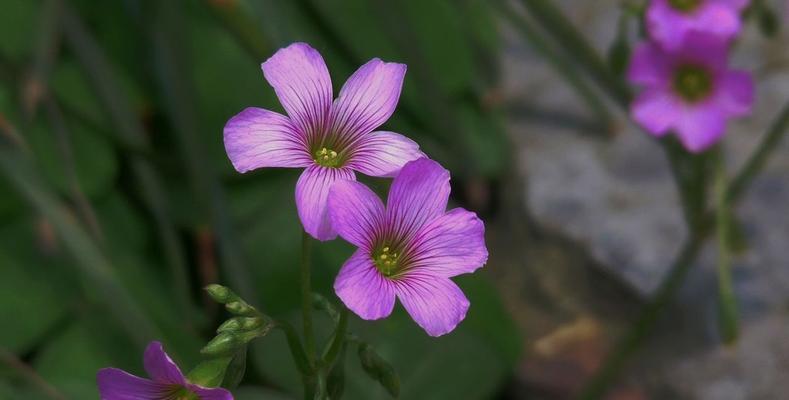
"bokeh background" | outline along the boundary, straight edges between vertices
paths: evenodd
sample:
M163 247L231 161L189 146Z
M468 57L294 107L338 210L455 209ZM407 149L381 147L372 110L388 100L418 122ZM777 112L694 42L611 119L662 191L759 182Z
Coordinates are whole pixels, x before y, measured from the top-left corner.
M199 362L199 351L226 315L200 291L207 283L222 282L267 314L299 321L298 268L301 232L293 200L298 171L273 169L238 175L223 152L222 129L227 119L249 105L282 111L258 66L276 50L295 41L306 41L323 53L336 90L357 67L372 57L409 64L399 108L385 128L410 136L452 172L452 204L475 210L485 221L491 260L480 272L456 279L472 303L467 319L450 336L430 338L398 307L391 318L372 323L352 317L350 329L375 347L400 373L402 399L480 399L569 398L579 393L660 286L689 235L666 147L635 128L602 83L551 37L549 20L530 4L547 4L565 14L599 55L607 74L617 79L640 29L630 1L368 0L0 0L0 390L0 399L96 399L95 372L110 365L142 374L141 351L149 340L159 339L185 370ZM789 146L781 142L737 210L744 246L734 262L735 289L742 309L739 341L725 346L718 332L714 246L699 244L690 275L610 389L610 399L682 398L734 399L783 397L789 377L789 269L784 250L789 240ZM758 85L755 114L730 126L725 145L728 166L735 172L759 142L789 98L789 36L783 28L786 4L765 1L774 19L750 12L731 63L754 73ZM238 399L287 399L300 397L301 384L282 335L277 331L251 345L246 376L236 395ZM353 248L339 241L314 246L314 289L335 300L330 284ZM387 399L389 395L362 372L354 350L347 353L345 399ZM331 333L328 317L317 320L323 340ZM384 194L388 181L368 178L365 182Z

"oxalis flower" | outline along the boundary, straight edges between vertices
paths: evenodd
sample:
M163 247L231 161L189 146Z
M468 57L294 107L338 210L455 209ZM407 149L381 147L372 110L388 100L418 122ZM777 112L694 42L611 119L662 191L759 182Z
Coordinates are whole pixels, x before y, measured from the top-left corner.
M748 5L748 0L652 0L646 11L646 19L647 29L651 38L667 48L675 49L681 46L684 35L691 31L695 31L707 33L714 35L725 41L732 39L738 34L741 28L740 12Z
M472 272L485 263L488 255L484 240L484 224L474 213L458 208L445 212L450 191L449 173L435 161L423 158L408 163L394 179L389 192L387 207L367 186L351 181L342 181L335 184L329 197L329 209L332 222L342 238L358 247L357 251L345 262L334 284L335 291L344 304L363 319L372 320L388 316L392 312L396 296L414 320L431 336L439 336L452 331L465 316L470 303L459 288L449 279L457 275Z
M99 371L97 375L97 381L101 400L233 400L232 394L224 388L208 388L189 383L179 368L165 352L160 342L151 342L144 353L144 367L151 379L146 379L135 376L117 368L106 368Z
M753 101L753 85L751 77L747 72L731 70L727 67L728 44L714 36L695 32L687 35L680 48L673 51L665 50L651 42L643 42L635 50L628 72L628 79L634 83L643 86L643 90L631 105L631 116L644 128L655 136L662 136L671 131L675 131L685 148L693 153L703 151L718 141L724 132L727 119L750 114Z
M274 89L289 117L261 108L247 108L229 120L224 129L224 141L227 153L237 171L244 172L263 167L305 168L296 185L296 202L298 213L305 230L318 240L330 240L337 236L328 220L326 201L330 187L336 180L355 180L355 171L372 176L394 176L406 162L423 156L415 142L395 132L373 131L387 120L393 113L399 98L406 69L404 64L384 62L376 58L361 66L344 84L337 99L332 101L332 85L328 70L320 54L305 43L295 43L278 51L262 65L264 76Z

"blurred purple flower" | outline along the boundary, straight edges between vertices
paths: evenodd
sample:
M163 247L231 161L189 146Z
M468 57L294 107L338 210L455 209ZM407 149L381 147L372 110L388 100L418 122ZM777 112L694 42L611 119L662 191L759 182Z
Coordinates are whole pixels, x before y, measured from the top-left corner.
M681 46L684 35L691 31L703 32L718 36L723 40L727 41L736 36L741 28L740 12L747 6L749 0L652 0L647 8L646 15L647 28L651 38L667 49L676 49Z
M728 44L716 36L694 32L686 36L680 48L668 52L653 42L643 42L635 50L628 72L628 80L644 88L631 105L631 114L635 121L655 136L662 136L672 130L676 133L686 149L693 152L703 151L718 141L724 132L727 119L750 114L754 99L752 78L747 72L731 70L727 68Z
M274 89L289 117L261 108L247 108L229 120L224 129L224 141L227 153L234 167L240 172L266 167L306 168L296 184L296 202L299 216L306 231L318 240L329 240L337 237L328 219L326 201L330 187L336 180L355 180L354 170L372 176L394 176L406 162L423 156L415 142L397 133L381 131L372 132L392 115L399 98L406 69L404 64L384 62L376 58L361 66L344 84L337 99L332 102L332 85L328 70L320 54L306 43L295 43L278 51L262 65L264 76Z
M151 342L144 353L144 367L151 379L146 379L135 376L117 368L106 368L99 371L97 375L97 381L101 400L233 400L232 394L224 388L206 388L188 382L178 367L164 351L161 342Z
M341 181L334 184L329 197L329 210L332 222L342 238L358 247L357 251L345 262L334 284L335 291L347 307L366 320L380 319L392 313L396 296L414 320L431 336L439 336L452 331L465 316L470 303L459 288L449 279L460 274L473 272L486 262L488 254L485 244L483 222L473 213L460 208L445 212L450 191L449 173L435 161L423 158L405 165L393 181L389 194L387 207L368 187L353 181Z

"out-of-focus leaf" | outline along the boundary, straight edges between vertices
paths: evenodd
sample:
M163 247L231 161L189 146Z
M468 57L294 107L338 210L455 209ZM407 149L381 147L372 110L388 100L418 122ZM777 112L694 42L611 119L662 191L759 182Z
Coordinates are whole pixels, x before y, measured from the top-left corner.
M95 380L96 374L100 368L113 366L123 368L133 373L143 376L142 368L142 350L135 347L109 326L97 319L81 318L65 329L58 336L47 342L34 359L33 365L42 377L69 397L76 399L88 399L98 398Z
M68 302L59 297L65 293L55 289L56 283L50 280L52 276L45 265L36 263L34 259L23 259L12 257L0 248L0 265L2 265L2 279L0 279L0 319L4 327L0 331L0 341L3 347L18 353L24 353L28 351L64 318L67 312ZM12 233L3 230L0 238ZM12 234L18 235L22 232L16 231Z
M0 15L0 51L15 59L19 59L23 56L28 53L31 42L31 38L35 36L36 23L41 2L22 0L8 0L3 3Z
M259 400L263 399L270 400L293 400L297 397L292 397L280 392L279 392L266 388L250 386L242 386L233 391L235 400Z
M473 160L460 160L460 162L474 162L473 170L483 176L494 177L500 175L508 163L507 158L509 154L503 130L491 114L484 115L468 105L458 106L458 114L463 130L463 137L468 144L467 148L472 152Z
M69 127L70 139L72 143L74 166L80 184L85 194L89 197L93 197L107 191L115 177L118 167L114 152L107 138L85 128L73 124ZM69 191L69 180L64 167L51 126L38 125L28 131L26 138L36 158L43 173L60 191L65 193Z

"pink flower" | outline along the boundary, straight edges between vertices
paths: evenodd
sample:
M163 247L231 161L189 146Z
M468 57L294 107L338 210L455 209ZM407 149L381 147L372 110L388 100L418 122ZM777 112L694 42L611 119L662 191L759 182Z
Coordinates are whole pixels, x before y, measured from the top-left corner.
M386 207L370 189L358 182L342 181L335 184L329 197L329 208L332 222L342 238L358 247L357 251L345 262L334 284L335 291L345 305L363 319L372 320L388 316L392 312L396 296L414 320L431 336L440 336L453 330L465 316L470 304L460 289L449 279L460 274L473 272L486 262L488 254L485 244L483 223L474 213L458 208L445 212L450 191L449 173L436 162L425 158L407 163L392 183Z
M684 36L691 31L695 31L707 33L717 36L724 41L728 41L737 35L741 28L740 12L747 6L749 0L651 0L646 12L646 19L647 29L651 38L667 49L677 49L681 44Z
M716 36L694 32L685 36L681 46L675 50L665 50L653 42L643 42L635 50L628 72L628 80L642 86L643 90L631 105L631 117L654 136L663 136L673 129L687 150L694 152L703 151L718 141L725 131L726 121L730 118L750 114L754 98L752 80L747 72L731 70L727 68L728 44Z
M399 98L406 69L405 64L387 63L376 58L361 66L344 84L337 99L332 101L332 83L326 66L320 54L306 43L295 43L278 51L262 65L264 76L274 89L289 117L261 108L247 108L229 120L224 129L224 141L227 153L236 170L243 172L265 167L306 168L296 184L296 203L299 216L306 231L318 240L329 240L337 237L328 220L326 201L330 187L336 180L355 180L355 171L372 176L394 176L406 162L423 156L415 142L395 132L373 131L387 120L393 113Z
M101 400L157 400L180 399L213 400L233 400L232 394L224 388L208 388L193 384L188 382L178 367L164 351L160 342L153 342L148 345L144 355L144 367L151 379L137 377L117 368L106 368L99 371L97 375L97 381Z

